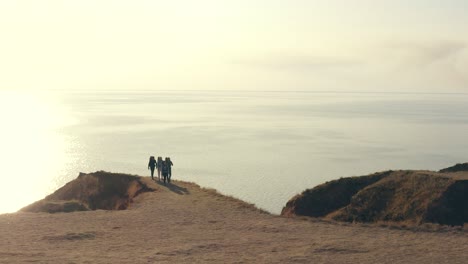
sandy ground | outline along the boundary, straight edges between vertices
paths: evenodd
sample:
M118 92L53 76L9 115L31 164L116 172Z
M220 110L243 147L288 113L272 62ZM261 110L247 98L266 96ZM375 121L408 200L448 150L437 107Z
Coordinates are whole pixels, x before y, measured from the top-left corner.
M101 211L50 214L42 213L21 213L0 215L0 263L206 263L413 263L468 263L468 233L464 230L446 229L435 232L408 230L372 225L348 224L280 217L261 212L237 200L217 194L213 191L202 189L191 183L175 182L167 187L156 183L151 183L157 191L140 195L127 211Z

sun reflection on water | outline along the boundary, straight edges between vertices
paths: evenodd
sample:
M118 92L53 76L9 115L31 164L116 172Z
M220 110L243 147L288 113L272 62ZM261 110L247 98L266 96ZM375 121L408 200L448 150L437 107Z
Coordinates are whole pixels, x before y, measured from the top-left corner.
M54 102L51 94L23 92L1 91L0 96L0 118L2 124L0 132L0 153L1 169L0 178L3 188L0 194L0 213L14 212L28 204L40 199L51 192L54 187L54 179L59 171L64 169L63 155L66 145L65 140L57 131L66 119L65 112Z

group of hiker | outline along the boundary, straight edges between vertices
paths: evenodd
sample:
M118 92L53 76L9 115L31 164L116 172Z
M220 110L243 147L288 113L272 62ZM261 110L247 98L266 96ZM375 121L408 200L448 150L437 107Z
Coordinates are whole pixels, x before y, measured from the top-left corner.
M165 160L161 159L163 158L158 156L157 161L154 156L150 156L148 167L151 171L151 177L154 181L154 172L156 168L157 170L158 176L158 180L161 180L161 175L162 173L164 183L169 182L170 182L171 178L171 168L173 164L170 158L166 156Z

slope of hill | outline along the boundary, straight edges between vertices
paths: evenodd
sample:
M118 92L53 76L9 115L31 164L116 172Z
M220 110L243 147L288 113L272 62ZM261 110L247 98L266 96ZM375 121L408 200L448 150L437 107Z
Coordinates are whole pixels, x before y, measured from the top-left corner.
M62 212L83 211L100 209L109 210L119 210L126 209L135 197L143 192L154 191L154 189L148 187L141 179L141 177L123 174L110 173L102 171L89 174L80 173L77 179L70 182L42 200L36 202L20 210L24 212L47 212L51 213Z
M298 215L320 217L349 222L401 222L413 224L421 224L426 222L451 225L462 225L468 221L468 172L457 172L441 173L426 171L389 171L366 176L345 178L323 184L308 190L292 198L283 209L282 214L286 216Z
M147 177L140 177L139 181L155 191L142 193L134 198L126 210L94 210L65 213L34 213L24 212L0 215L0 263L229 263L436 263L465 263L468 258L468 237L464 228L430 225L405 228L387 225L352 224L344 222L326 221L314 218L294 218L277 216L266 213L242 201L222 195L213 190L205 189L191 183L174 181L166 186ZM118 180L119 176L109 179Z
M461 172L465 171L468 172L468 163L459 163L455 165L447 168L442 169L438 172L444 173L451 172Z

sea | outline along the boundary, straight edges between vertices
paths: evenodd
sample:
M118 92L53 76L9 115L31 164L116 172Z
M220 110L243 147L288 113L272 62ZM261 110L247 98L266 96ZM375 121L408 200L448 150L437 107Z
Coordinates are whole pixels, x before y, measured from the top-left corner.
M173 162L173 179L194 182L203 187L216 189L221 193L241 199L277 215L289 199L304 190L341 177L366 175L377 171L405 169L437 170L468 160L468 93L401 93L302 91L194 91L116 90L24 91L0 91L0 114L2 125L0 133L0 147L1 172L0 213L10 213L44 197L78 176L80 172L108 171L134 174L149 177L148 160L150 156L170 157Z

